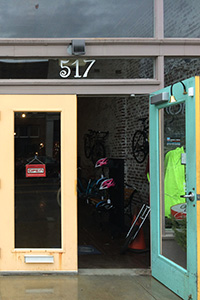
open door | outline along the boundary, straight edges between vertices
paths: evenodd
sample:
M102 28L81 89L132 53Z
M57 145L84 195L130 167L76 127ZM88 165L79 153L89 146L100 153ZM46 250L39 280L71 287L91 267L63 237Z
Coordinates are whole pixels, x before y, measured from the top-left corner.
M150 95L150 184L151 218L151 235L152 275L177 294L184 299L198 299L197 288L198 283L197 270L197 250L198 243L197 224L199 223L200 199L200 183L199 179L200 167L200 143L200 114L199 77L194 77L165 88Z
M1 141L0 154L0 197L1 201L0 218L0 272L27 271L47 272L58 271L77 271L77 221L76 176L76 95L0 95L0 137Z

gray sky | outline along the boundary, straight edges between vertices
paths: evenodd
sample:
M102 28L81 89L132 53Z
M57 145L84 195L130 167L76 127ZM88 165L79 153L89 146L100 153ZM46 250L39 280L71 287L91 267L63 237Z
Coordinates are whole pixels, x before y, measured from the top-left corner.
M153 12L152 0L63 0L0 0L0 38L11 38L20 37L24 38L47 37L80 37L84 38L89 37L151 37L153 33L153 17L152 10Z

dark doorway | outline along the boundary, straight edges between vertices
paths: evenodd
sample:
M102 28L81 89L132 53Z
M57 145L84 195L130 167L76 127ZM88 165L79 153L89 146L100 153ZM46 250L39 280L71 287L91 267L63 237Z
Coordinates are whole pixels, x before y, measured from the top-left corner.
M121 254L121 250L124 244L126 234L142 203L149 201L149 190L148 181L145 172L148 162L148 156L143 163L138 163L134 158L131 151L131 143L133 135L140 125L137 118L147 116L148 123L148 97L139 96L134 99L127 97L78 97L78 222L79 268L149 268L150 264L149 217L138 234L143 240L143 245L134 247L129 247L125 253ZM90 180L94 184L99 180L98 190L102 181L98 179L103 177L114 180L115 185L108 190L102 190L94 195L94 191L90 194L81 191L86 189ZM132 200L131 217L128 213L129 208L125 208L124 204L125 198L130 196L133 191L136 191ZM104 157L108 158L109 163L101 167L95 166L97 160ZM99 202L105 200L113 206L107 210L100 206ZM89 147L93 150L88 150L85 137L89 135L91 139ZM92 156L90 152L93 152L97 143L99 151ZM101 143L103 150L99 148Z

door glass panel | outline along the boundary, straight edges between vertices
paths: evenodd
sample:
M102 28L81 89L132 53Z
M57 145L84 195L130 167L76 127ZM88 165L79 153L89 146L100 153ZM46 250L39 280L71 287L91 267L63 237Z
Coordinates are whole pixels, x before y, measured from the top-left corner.
M15 248L61 248L61 212L60 201L57 201L57 194L60 189L60 113L34 112L15 112L15 131L14 135L15 141Z
M160 110L160 121L163 114L164 116L164 122L160 126L161 156L161 179L160 177L161 186L160 190L161 196L160 214L162 227L161 234L161 254L186 269L186 207L185 198L180 197L181 195L185 195L186 185L185 171L186 157L185 132L185 107L184 103L180 103Z

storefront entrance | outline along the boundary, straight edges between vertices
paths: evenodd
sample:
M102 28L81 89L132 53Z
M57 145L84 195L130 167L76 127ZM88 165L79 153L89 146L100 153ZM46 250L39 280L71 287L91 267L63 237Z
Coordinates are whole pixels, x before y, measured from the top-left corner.
M0 159L1 169L0 173L1 183L0 195L1 200L0 229L1 260L0 265L1 272L12 271L77 271L77 224L76 217L77 213L76 200L76 96L72 95L2 95L0 99L1 107L1 121L0 132L1 140Z
M2 144L0 151L0 197L2 201L2 209L0 213L0 243L1 247L0 266L0 272L14 272L19 271L36 272L53 272L57 271L78 272L77 201L77 114L76 95L1 95L0 133ZM197 226L198 222L199 178L199 88L199 76L182 82L157 92L150 96L150 158L151 166L150 170L151 190L151 263L152 275L176 293L185 299L196 299L198 266L197 261L197 250L199 246ZM180 171L183 176L180 184L181 192L176 203L165 205L175 181L175 174L169 178L170 186L168 191L166 170L168 153L180 149ZM129 100L114 98L115 103L119 108L118 112L123 112L122 103L130 114ZM118 168L124 160L122 156L117 158L112 157L108 175L114 176L113 169L117 160ZM127 137L133 136L134 132L125 134L123 130L123 135L130 147L130 141ZM181 205L181 218L177 218L176 205ZM178 100L169 103L170 95L175 96ZM127 173L134 165L128 164L125 169ZM149 201L148 192L144 198ZM135 160L131 154L131 164ZM118 116L114 110L114 115L117 120ZM140 192L144 195L144 186ZM104 109L108 106L107 98ZM148 259L145 267L149 268ZM98 119L96 113L95 118L98 125ZM174 219L168 217L173 213ZM137 254L138 262L141 254ZM79 114L84 112L81 107ZM117 136L112 136L114 142ZM117 174L124 172L123 168ZM144 169L144 175L147 181L147 177ZM126 175L123 179L132 177ZM78 153L78 167L80 162ZM123 157L128 157L125 152ZM138 95L138 103L141 100Z
M144 117L146 126L148 126L148 118L149 106L148 95L135 95L135 97L126 96L122 97L114 95L109 97L103 96L84 97L78 96L77 114L78 158L78 248L78 262L79 270L91 268L92 269L131 269L138 273L145 272L150 273L150 222L148 218L142 228L141 233L138 237L142 236L141 243L139 239L133 244L121 253L126 239L126 235L137 212L144 203L148 203L149 199L149 183L145 171L148 161L148 154L145 158L143 162L137 162L133 155L132 148L132 140L136 131L142 129L143 125L139 119ZM116 185L106 190L100 190L100 184L102 175L108 179L112 177ZM95 166L98 159L108 157L108 164L101 166ZM111 206L101 206L100 202L110 196L110 202Z

